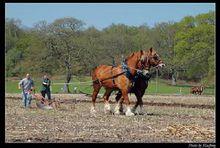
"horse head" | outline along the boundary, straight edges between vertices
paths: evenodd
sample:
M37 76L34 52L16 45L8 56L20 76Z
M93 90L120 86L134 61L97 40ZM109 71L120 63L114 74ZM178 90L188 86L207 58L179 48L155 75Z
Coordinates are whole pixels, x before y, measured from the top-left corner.
M151 66L158 68L161 67L161 68L165 66L165 65L161 59L160 57L155 50L151 47L149 50L145 51L141 50L140 53L141 51L141 57L139 63L139 68L141 65L142 69L149 70Z

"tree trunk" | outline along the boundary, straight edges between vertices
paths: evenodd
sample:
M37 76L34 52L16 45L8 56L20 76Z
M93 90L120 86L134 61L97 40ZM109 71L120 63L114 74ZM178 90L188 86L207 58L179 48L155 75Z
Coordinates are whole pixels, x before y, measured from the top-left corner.
M174 74L172 74L172 85L176 85L176 79Z
M72 73L70 69L68 69L66 79L66 89L67 93L70 93L69 85L68 85L72 77Z
M172 85L176 85L176 78L175 71L176 70L172 69Z

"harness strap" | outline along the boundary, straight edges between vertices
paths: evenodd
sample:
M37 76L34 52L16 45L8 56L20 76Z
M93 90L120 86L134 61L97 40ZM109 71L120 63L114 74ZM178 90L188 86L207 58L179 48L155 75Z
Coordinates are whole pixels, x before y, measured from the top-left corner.
M100 82L110 79L115 78L125 73L123 72L120 73L111 77L100 80Z
M116 66L112 66L111 71L111 73L112 77L109 77L101 80L97 79L92 82L102 84L100 83L106 80L111 79L112 79L114 86L115 84L115 80L113 79L123 74L125 74L125 75L129 80L134 81L135 77L133 77L128 66L127 65L125 60L123 60L122 65L122 70L124 71L116 75L113 75L113 68ZM137 70L137 74L135 75L139 75L141 72L141 70Z
M123 72L120 73L111 77L106 78L101 80L97 79L93 81L93 83L97 83L102 84L100 83L106 80L115 78L125 73Z
M113 77L112 76L113 85L115 85L115 82L113 74L113 70L114 66L112 66L111 73Z
M124 72L127 78L130 80L132 79L132 75L129 68L124 60L122 63L122 69Z

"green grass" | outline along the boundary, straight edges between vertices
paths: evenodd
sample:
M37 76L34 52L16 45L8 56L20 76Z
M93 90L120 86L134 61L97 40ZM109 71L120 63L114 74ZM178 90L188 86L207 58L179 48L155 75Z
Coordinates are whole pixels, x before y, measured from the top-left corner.
M156 81L152 79L149 83L148 88L146 91L146 94L189 94L189 93L191 86L187 85L179 85L175 86L169 85L163 80L158 79L157 84ZM91 85L91 78L89 77L74 77L70 82L75 84L69 84L70 88L70 91L73 92L73 88L76 87L78 88L76 89L86 93L90 93L91 94L93 89ZM21 90L18 89L18 84L19 80L14 80L6 79L5 82L5 89L6 93L21 93ZM53 83L64 83L65 81L64 79L62 80L55 79L54 81L52 78L52 93L61 93L63 92L62 89L64 85L56 85ZM41 86L41 79L37 78L33 78L33 79L35 83L36 92L40 92ZM210 88L212 87L205 89L203 94L208 95L214 95L214 88ZM100 93L104 93L104 89L102 88L100 92ZM81 82L88 82L86 83L79 83ZM181 89L181 93L180 91Z
M146 93L151 94L156 94L154 93L161 94L189 94L191 86L180 85L176 85L176 86L169 85L163 81L162 80L158 80L157 84L156 81L152 80L154 81L150 81ZM206 88L203 93L204 94L209 95L213 95L214 93L214 88Z

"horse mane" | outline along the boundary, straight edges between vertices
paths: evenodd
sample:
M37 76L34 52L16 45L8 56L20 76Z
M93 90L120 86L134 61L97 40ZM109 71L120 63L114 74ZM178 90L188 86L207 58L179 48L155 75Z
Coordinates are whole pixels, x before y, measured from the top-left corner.
M129 55L125 60L126 61L133 57L135 54L140 52L139 50L138 52L134 52Z

